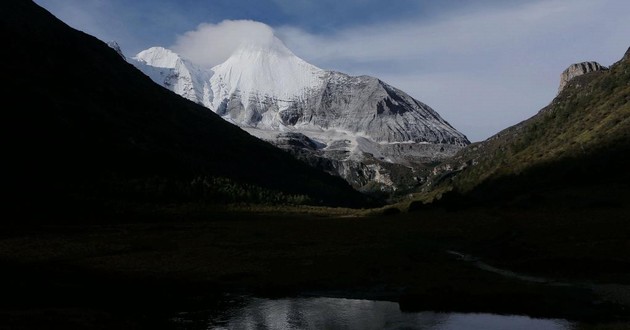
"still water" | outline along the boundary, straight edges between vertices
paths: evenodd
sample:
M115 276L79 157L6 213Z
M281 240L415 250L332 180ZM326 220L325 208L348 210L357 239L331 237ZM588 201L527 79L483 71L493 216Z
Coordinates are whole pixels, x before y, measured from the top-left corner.
M392 302L318 297L314 298L269 299L255 298L246 298L220 312L206 314L203 328L210 329L413 329L444 330L477 329L481 330L508 329L568 330L573 329L573 324L569 321L557 319L536 319L525 316L503 315L422 312L414 313L401 312L397 303ZM198 314L195 321L191 320L189 314L183 313L175 320L186 329L194 323L196 329L199 325Z

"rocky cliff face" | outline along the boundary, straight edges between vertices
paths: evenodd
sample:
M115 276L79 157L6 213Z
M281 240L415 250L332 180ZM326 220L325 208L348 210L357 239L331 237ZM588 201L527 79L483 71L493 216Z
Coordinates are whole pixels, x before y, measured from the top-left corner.
M325 128L336 128L362 135L376 142L383 143L407 142L422 143L448 144L464 146L469 143L465 136L456 130L445 121L430 107L414 99L402 91L391 86L376 78L367 76L352 77L339 72L326 72L323 86L309 94L305 102L295 103L284 112L284 124L293 125L307 125Z
M430 166L424 165L433 161L437 158L443 159L456 153L461 147L451 145L421 144L414 143L382 144L363 138L351 140L340 137L331 140L325 144L312 139L301 133L294 132L280 133L266 137L263 133L247 128L245 130L264 139L309 164L331 174L343 177L347 181L355 188L367 193L389 193L396 189L402 191L424 184L430 174Z
M451 156L469 143L466 137L443 119L433 109L398 89L374 77L364 76L356 77L337 72L322 70L297 57L277 39L270 45L242 45L227 61L210 69L200 69L174 52L160 47L155 47L139 53L131 62L156 82L185 97L207 107L227 120L240 126L251 134L289 151L310 163L346 179L356 188L372 187L376 181L381 189L397 190L401 184L395 177L404 177L391 172L392 167L401 168L394 172L414 177L414 167Z
M565 87L570 80L576 77L587 73L596 71L607 70L607 68L594 61L589 62L585 62L577 63L570 65L567 69L562 72L560 79L560 85L558 91L559 94Z

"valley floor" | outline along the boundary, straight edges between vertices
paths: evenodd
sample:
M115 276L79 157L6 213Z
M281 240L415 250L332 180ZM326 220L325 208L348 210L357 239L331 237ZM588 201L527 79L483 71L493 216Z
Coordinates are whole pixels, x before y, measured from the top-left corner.
M630 303L630 209L593 209L568 210L472 209L453 212L434 210L379 216L354 215L346 210L331 210L332 216L325 216L320 212L286 213L279 215L274 212L216 212L195 216L195 221L169 220L156 223L77 226L42 226L35 228L4 228L0 233L0 263L5 280L1 282L0 328L32 328L56 326L67 328L157 328L175 326L168 322L175 312L217 308L226 293L271 297L294 296L325 296L399 301L402 310L425 310L519 314L601 323L616 322L611 328L628 326Z

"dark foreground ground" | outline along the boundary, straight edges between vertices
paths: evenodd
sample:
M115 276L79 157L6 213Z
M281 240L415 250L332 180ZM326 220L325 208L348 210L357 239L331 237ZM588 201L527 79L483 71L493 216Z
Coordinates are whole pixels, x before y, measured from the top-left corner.
M162 219L157 223L82 226L78 225L3 228L0 232L0 267L3 279L0 283L0 328L167 328L177 326L169 321L176 312L220 308L223 293L249 294L267 297L314 295L399 301L403 310L421 310L523 314L538 317L563 318L585 322L585 329L624 329L630 326L630 210L623 208L565 210L473 209L450 212L439 210L366 217L346 215L345 211L330 211L334 216L301 214L272 215L265 213L214 212L197 214L194 222L184 216Z

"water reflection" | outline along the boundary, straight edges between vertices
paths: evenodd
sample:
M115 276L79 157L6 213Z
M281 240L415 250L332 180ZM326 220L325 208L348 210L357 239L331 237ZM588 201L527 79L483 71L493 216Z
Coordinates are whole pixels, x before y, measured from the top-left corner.
M476 329L490 330L497 329L515 329L566 330L574 328L567 320L547 319L535 319L524 316L511 316L487 314L436 313L432 312L408 313L401 312L397 303L390 302L333 298L296 298L275 300L256 298L247 298L238 304L206 319L208 329L424 329L437 330Z

